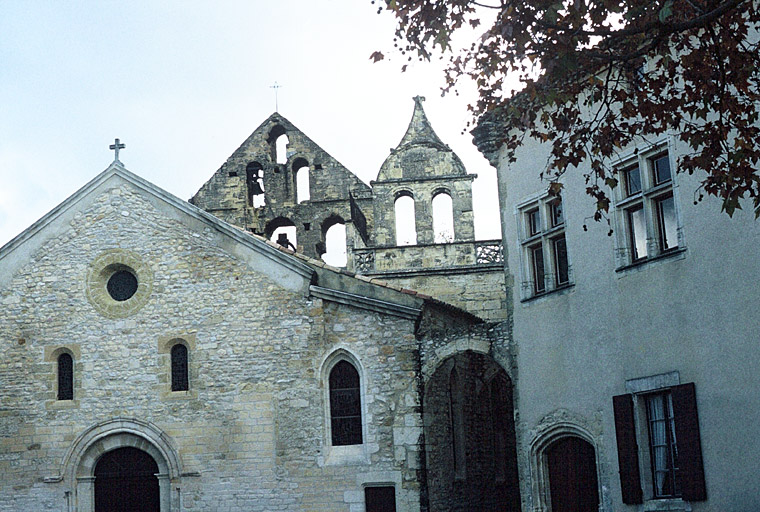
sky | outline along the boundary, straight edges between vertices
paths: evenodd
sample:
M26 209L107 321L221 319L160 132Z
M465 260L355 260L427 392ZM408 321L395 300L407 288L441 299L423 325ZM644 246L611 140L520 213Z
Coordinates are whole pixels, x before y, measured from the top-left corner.
M465 105L474 99L474 86L464 81L459 87L460 95L441 96L443 81L440 62L412 63L404 74L400 70L405 58L393 51L394 18L367 0L138 1L84 0L76 1L0 0L0 246L6 243L109 166L114 156L108 146L118 137L126 146L119 155L126 168L182 199L189 199L261 122L275 111L275 83L282 86L277 89L279 112L366 183L376 178L383 161L402 138L412 115L414 95L425 96L425 110L438 136L461 157L469 173L478 174L473 187L477 239L500 238L495 171L476 149L469 133L462 133L469 116ZM388 58L374 65L369 57L376 49L384 52Z

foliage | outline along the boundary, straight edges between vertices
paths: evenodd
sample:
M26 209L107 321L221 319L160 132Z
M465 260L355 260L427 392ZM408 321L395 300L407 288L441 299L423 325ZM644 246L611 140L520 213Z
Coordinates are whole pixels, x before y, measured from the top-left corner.
M578 165L586 178L587 191L596 201L595 219L601 219L611 203L606 191L618 184L617 174L608 165L617 153L633 141L671 132L692 149L678 160L679 171L705 176L695 196L700 201L705 193L721 197L723 209L731 216L745 196L760 206L760 156L758 112L760 107L758 25L760 14L759 0L385 0L384 8L396 15L396 44L407 58L430 59L437 55L448 56L444 93L450 91L460 77L469 77L476 83L480 97L470 108L476 120L494 119L504 128L499 143L505 145L511 162L525 135L552 144L551 156L543 173L554 193L561 189L560 176ZM456 49L458 33L483 31L473 44ZM518 77L523 87L516 95L507 88L508 78ZM385 57L377 51L370 57L376 61Z

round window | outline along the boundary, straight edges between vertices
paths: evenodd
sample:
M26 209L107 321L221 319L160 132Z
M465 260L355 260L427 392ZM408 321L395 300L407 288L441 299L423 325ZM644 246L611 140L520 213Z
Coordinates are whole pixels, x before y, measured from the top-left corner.
M138 286L138 282L136 276L131 272L127 270L119 270L111 275L107 282L107 290L112 299L119 301L124 301L129 299L137 292Z
M153 282L153 274L150 267L144 263L137 253L123 249L112 249L102 253L89 265L86 288L87 298L99 313L109 318L123 318L131 315L143 307L148 301L151 294Z

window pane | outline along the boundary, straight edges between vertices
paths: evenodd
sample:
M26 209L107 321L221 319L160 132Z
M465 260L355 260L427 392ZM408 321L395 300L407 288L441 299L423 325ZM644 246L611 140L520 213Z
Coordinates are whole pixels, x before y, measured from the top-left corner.
M630 196L635 194L641 191L641 185L640 172L638 166L634 166L623 171L625 181L626 191L626 196Z
M564 222L564 218L562 201L559 199L551 202L550 205L551 219L552 227L558 226Z
M654 177L655 184L659 184L671 180L671 175L670 162L667 154L652 159L652 165Z
M73 400L73 359L69 354L63 353L58 358L58 400Z
M664 251L675 248L678 244L677 239L677 226L673 195L657 200L656 207L658 222L659 240L660 250Z
M532 271L534 293L539 293L545 291L544 272L544 266L543 249L541 244L530 248Z
M637 207L627 210L629 236L630 238L631 259L634 261L647 257L646 230L646 224L643 207L639 204Z
M567 256L566 241L564 236L553 240L555 270L557 285L565 284L569 282L568 265Z
M528 236L532 236L539 233L541 231L540 224L540 216L539 209L536 209L526 212L526 219L528 230Z
M329 376L330 396L330 405L332 444L335 446L361 444L362 440L361 405L359 375L353 365L346 361L339 361L331 371Z
M381 487L365 487L365 512L396 512L395 499L395 488L391 486L385 486Z
M670 393L658 393L646 397L647 413L653 483L654 497L668 497L678 495L677 474L677 449L675 435L675 427L673 415L672 400Z
M188 356L187 349L183 344L179 343L172 347L171 352L171 391L186 391L189 389L188 366Z

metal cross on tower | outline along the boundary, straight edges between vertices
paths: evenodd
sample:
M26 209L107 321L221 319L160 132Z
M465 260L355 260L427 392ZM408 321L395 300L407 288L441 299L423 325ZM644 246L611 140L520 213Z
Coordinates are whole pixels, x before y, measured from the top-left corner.
M110 149L115 151L115 161L119 161L119 150L125 148L125 144L121 143L119 138L115 138L115 143L109 146L109 150Z
M275 91L276 108L275 111L278 112L278 89L282 87L282 86L277 83L277 81L276 80L273 86L270 86L271 89L272 87Z

